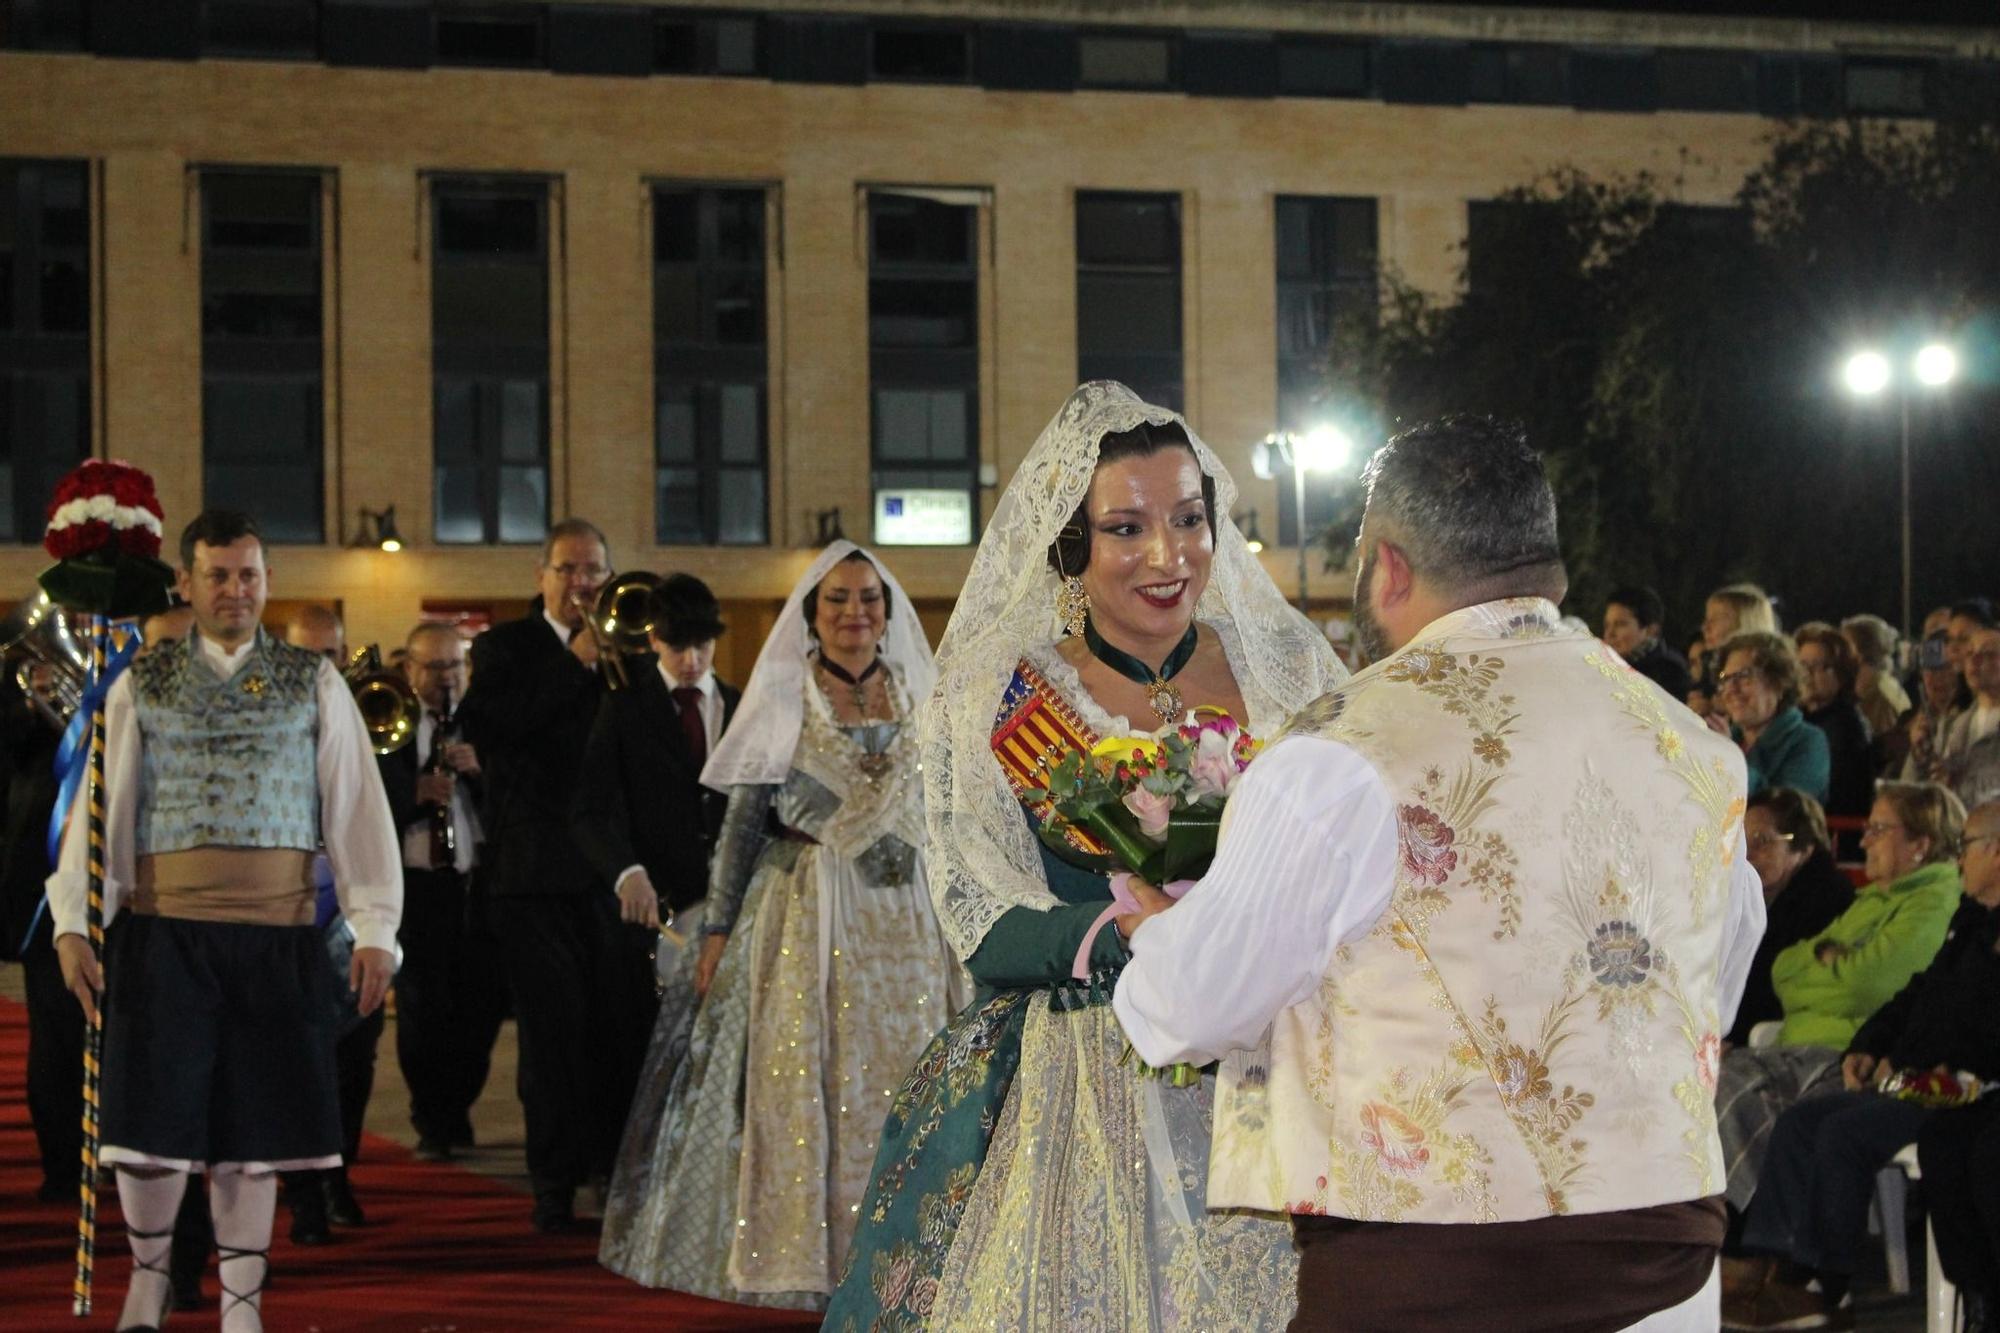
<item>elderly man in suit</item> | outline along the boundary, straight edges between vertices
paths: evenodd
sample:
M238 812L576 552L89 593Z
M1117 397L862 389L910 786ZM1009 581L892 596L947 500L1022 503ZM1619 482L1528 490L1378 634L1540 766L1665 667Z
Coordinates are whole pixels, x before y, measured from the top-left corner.
M631 688L604 696L591 734L572 812L572 831L602 882L615 890L623 923L610 961L621 1000L614 1006L617 1062L613 1104L622 1124L658 1012L651 955L659 926L698 904L706 895L709 858L727 799L700 786L701 769L734 714L741 692L717 680L712 669L715 644L724 628L716 599L701 579L679 573L664 580L649 598L650 645L657 656L657 669L634 671Z
M407 636L407 672L424 710L413 744L377 758L402 846L406 905L400 933L406 959L396 981L398 1061L410 1092L412 1124L419 1136L415 1154L423 1160L448 1160L456 1149L474 1146L469 1113L486 1081L492 1048L507 1007L506 987L494 964L497 949L479 877L484 873L484 831L476 812L485 787L478 750L459 736L457 705L467 690L467 640L450 624L427 620Z
M537 567L538 594L526 617L485 631L472 645L472 676L460 714L466 738L478 751L487 784L482 814L491 871L487 883L504 974L517 1020L528 1165L534 1193L532 1224L545 1234L573 1230L575 1188L608 1172L616 1137L603 1129L606 1119L606 1082L612 1063L604 1020L611 999L603 983L604 961L617 921L617 904L585 859L570 831L569 812L585 746L602 694L596 639L583 622L588 606L612 572L606 539L592 523L574 517L551 528Z

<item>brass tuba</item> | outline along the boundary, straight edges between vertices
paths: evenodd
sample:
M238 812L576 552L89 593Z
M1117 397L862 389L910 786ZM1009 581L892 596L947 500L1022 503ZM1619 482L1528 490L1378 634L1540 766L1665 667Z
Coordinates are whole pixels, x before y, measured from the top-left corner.
M0 624L0 652L14 668L16 679L24 695L38 706L47 706L33 687L32 676L35 665L49 666L62 721L70 718L80 705L89 675L89 653L73 632L68 613L39 588L34 596L21 602Z
M654 627L649 609L650 596L663 580L658 576L641 570L616 576L601 587L592 605L584 608L584 630L593 636L609 688L623 689L629 684L625 657L650 652L648 638Z
M377 645L355 649L342 673L350 686L376 755L389 755L414 741L423 710L419 696L402 674L383 667Z

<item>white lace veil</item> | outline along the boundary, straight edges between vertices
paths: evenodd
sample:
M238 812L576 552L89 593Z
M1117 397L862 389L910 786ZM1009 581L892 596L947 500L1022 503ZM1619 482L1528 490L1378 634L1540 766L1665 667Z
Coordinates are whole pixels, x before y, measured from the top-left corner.
M896 578L877 556L852 542L840 539L825 547L795 585L759 655L731 724L703 767L701 783L721 791L740 784L781 784L789 772L802 727L807 667L812 646L803 612L804 600L837 564L857 552L867 558L880 576L887 599L888 617L879 655L900 677L910 699L926 698L936 679L932 653L915 609Z
M1100 380L1079 386L1040 436L1001 497L938 649L938 687L922 712L920 735L929 839L925 852L930 883L947 938L962 958L971 956L994 921L1013 906L1047 910L1060 904L1046 884L1037 843L989 745L1001 696L1023 654L1061 636L1055 605L1060 580L1047 561L1049 546L1086 497L1102 437L1147 423L1176 423L1186 430L1203 473L1215 482L1215 550L1210 579L1196 616L1230 641L1246 698L1261 696L1283 719L1340 682L1346 675L1326 638L1287 602L1255 559L1229 515L1237 496L1232 478L1178 413L1145 403L1123 384Z

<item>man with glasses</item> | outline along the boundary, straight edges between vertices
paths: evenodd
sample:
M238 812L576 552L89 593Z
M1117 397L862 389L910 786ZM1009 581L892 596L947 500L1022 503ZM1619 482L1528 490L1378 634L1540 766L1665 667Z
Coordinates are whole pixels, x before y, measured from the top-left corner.
M485 835L476 810L485 789L477 747L460 738L455 712L466 691L466 642L455 626L436 621L418 624L407 637L408 675L424 709L413 744L379 758L385 789L401 836L406 905L400 933L406 959L397 979L397 1057L410 1093L412 1123L418 1135L417 1157L443 1161L475 1143L468 1113L485 1084L493 1044L506 1010L506 988L494 964L497 951L484 895L478 889Z
M597 640L585 624L585 613L612 572L604 534L588 520L572 518L551 528L537 567L537 595L526 617L488 630L471 647L472 679L459 717L483 765L487 789L482 810L490 872L486 880L505 977L517 1020L528 1168L534 1189L533 1225L545 1234L574 1230L574 1190L608 1173L625 1107L607 1105L605 1079L614 1062L605 1046L603 963L617 923L617 901L602 885L570 832L569 813L586 741L604 689L597 670Z

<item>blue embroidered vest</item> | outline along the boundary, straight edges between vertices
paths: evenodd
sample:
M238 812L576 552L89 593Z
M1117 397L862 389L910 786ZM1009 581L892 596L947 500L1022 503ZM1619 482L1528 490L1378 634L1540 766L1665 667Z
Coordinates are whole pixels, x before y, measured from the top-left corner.
M194 636L141 657L129 668L142 744L141 796L137 814L136 849L140 855L181 851L204 846L314 850L319 844L317 770L317 655L270 638L260 628L253 648L231 678L222 681L201 658Z

